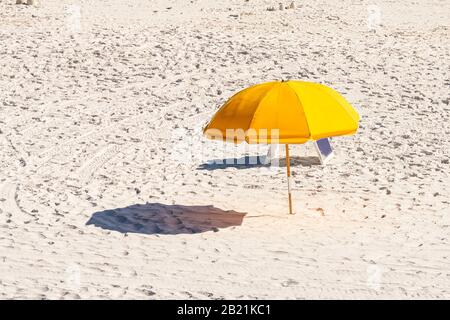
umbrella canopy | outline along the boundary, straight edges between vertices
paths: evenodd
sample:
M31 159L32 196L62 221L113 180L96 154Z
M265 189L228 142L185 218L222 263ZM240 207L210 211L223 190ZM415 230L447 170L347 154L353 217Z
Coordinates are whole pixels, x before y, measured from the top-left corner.
M355 133L358 127L359 115L347 101L338 93L332 89L322 84L300 81L275 81L256 85L239 92L229 99L217 112L204 130L205 135L211 139L231 140L237 143L244 141L251 143L273 143L271 137L273 129L277 130L278 135L276 143L285 144L300 144L312 140L318 140L326 137L351 134Z
M328 137L354 134L358 128L359 115L353 108L339 93L324 85L316 83L301 81L276 81L256 85L239 92L229 99L216 113L210 122L204 129L205 136L209 138L237 143L245 141L249 143L286 144L286 158L288 182L289 204L289 213L292 213L289 150L288 144L301 144L311 140L317 140Z

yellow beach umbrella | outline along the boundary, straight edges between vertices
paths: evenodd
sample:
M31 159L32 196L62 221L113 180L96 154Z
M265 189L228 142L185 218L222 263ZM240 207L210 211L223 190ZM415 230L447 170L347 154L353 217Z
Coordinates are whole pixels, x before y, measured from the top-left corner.
M339 93L324 85L316 83L301 81L276 81L256 85L239 92L232 97L218 110L204 130L205 137L212 139L216 139L238 143L245 141L249 143L286 144L286 158L288 181L289 205L289 213L292 213L292 208L290 175L289 144L301 144L311 140L317 140L328 137L354 134L358 127L359 115L354 109Z

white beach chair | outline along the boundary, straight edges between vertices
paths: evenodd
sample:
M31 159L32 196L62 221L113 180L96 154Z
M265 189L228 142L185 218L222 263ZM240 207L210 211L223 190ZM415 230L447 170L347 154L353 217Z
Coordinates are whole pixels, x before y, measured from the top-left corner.
M275 159L279 158L280 154L280 145L278 144L270 144L268 148L267 154L263 162L265 164L272 164L272 160Z
M335 155L331 146L330 139L326 138L315 141L314 143L316 150L319 156L320 161L323 166L325 164Z

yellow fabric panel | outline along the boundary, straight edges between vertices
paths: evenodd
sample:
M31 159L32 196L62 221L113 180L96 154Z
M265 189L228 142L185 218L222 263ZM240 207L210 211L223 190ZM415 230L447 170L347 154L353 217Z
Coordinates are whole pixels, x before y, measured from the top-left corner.
M358 122L360 118L359 119L359 115L355 110L344 98L344 97L337 92L331 88L320 84L318 84L319 88L332 96L349 114L355 122Z
M311 140L317 140L326 137L349 134L355 132L358 126L358 124L344 107L327 91L321 89L322 85L308 82L299 82L289 81L288 83L290 87L294 89L303 107L311 133Z

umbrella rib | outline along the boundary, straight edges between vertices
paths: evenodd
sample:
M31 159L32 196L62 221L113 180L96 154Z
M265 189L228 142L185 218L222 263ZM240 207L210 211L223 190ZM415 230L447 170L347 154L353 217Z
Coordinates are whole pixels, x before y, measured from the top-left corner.
M254 119L259 107L262 102L267 96L274 88L276 86L271 86L273 87L269 88L262 98L260 99L258 104L256 108L255 107L255 112L254 112L252 117L250 121L248 127L247 125L247 130L250 129L253 123Z
M300 108L303 113L305 118L305 122L308 129L309 134L308 139L311 139L312 133L310 129L307 116L299 95L296 90L289 85L289 82L287 83L289 87L294 93L295 94L300 105Z

